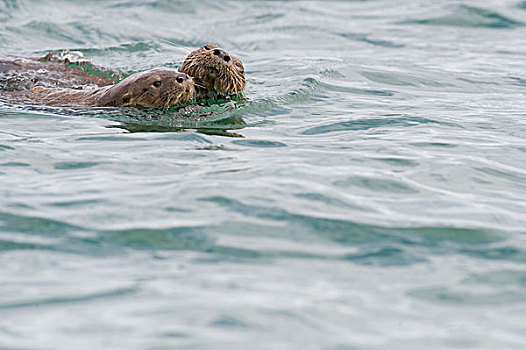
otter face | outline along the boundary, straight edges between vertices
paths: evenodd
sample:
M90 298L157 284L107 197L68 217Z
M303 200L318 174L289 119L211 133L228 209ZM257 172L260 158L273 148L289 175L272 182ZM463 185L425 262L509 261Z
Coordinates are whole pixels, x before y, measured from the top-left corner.
M170 68L158 68L132 75L110 88L109 92L109 102L105 105L120 106L139 106L155 108L156 107L169 107L185 103L192 99L195 91L193 79L186 74Z
M196 90L199 94L207 96L211 92L215 95L222 96L241 93L245 88L246 84L243 64L240 60L214 45L209 44L198 49L192 52L186 57L180 70L194 78L196 85Z

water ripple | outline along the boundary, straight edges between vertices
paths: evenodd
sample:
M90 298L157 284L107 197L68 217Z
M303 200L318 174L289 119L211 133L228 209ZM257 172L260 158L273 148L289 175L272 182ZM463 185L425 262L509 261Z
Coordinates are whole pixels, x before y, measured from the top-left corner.
M211 1L129 0L104 2L9 0L0 2L0 46L4 55L37 57L51 50L78 49L100 66L133 73L159 66L178 67L190 47L215 43L244 60L248 87L243 97L206 103L194 109L161 111L130 108L61 108L12 106L0 102L0 310L0 348L71 348L80 347L133 349L156 343L157 348L254 348L254 338L261 348L387 349L391 347L437 349L526 348L523 328L526 272L525 110L526 2L522 0L394 1Z
M358 222L324 218L295 214L279 208L257 206L244 204L234 199L223 197L205 197L200 200L216 203L216 204L227 207L231 210L252 217L282 221L298 224L307 232L312 232L342 244L361 243L369 243L378 241L399 243L413 245L417 244L430 247L447 242L455 242L461 244L486 244L503 240L499 232L478 229L447 227L385 227L359 223Z
M478 7L462 5L457 7L454 13L444 16L430 19L410 21L405 23L414 23L428 25L463 27L471 27L476 28L480 27L487 28L511 28L525 25L523 23L504 16L496 12Z
M402 44L398 44L387 40L375 39L370 39L367 34L349 33L341 33L337 35L339 35L344 38L359 41L365 42L373 45L390 48L401 48L405 46Z
M88 294L80 296L72 296L56 297L44 299L13 302L0 304L0 309L9 309L32 308L30 309L45 307L56 307L57 304L79 304L104 299L114 299L129 295L138 292L138 287L129 287L127 288L120 288L112 290Z
M437 121L423 118L413 117L398 117L394 118L389 116L385 118L364 118L342 122L331 123L331 124L312 127L302 132L305 135L314 135L338 132L343 132L355 130L365 130L386 127L406 127L417 126L421 124L438 123Z
M181 228L159 229L139 229L117 230L107 231L100 234L95 242L105 244L133 247L137 249L153 249L174 250L191 249L204 250L212 244L210 240L205 236L199 233L199 229L182 227Z

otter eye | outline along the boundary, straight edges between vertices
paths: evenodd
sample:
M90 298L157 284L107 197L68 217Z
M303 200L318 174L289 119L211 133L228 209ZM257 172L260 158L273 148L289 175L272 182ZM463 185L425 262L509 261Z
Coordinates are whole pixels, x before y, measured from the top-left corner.
M177 77L176 80L177 82L182 84L184 81L185 80L181 77Z
M130 98L126 97L123 98L123 103L129 103L130 102Z
M156 81L152 84L154 87L158 87L157 88L161 86L162 84L162 82L160 81Z

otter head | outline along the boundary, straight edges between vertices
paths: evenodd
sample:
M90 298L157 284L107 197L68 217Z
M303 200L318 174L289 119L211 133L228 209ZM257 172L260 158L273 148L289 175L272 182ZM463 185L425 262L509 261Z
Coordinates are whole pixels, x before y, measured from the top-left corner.
M192 52L186 57L180 70L194 78L196 85L196 90L200 96L224 96L241 93L246 87L244 69L241 61L224 50L214 45L210 44L198 49Z
M156 68L151 70L131 75L117 84L111 87L104 95L102 105L109 106L139 106L155 108L156 107L168 107L185 103L194 97L194 83L192 78L185 74L171 68Z

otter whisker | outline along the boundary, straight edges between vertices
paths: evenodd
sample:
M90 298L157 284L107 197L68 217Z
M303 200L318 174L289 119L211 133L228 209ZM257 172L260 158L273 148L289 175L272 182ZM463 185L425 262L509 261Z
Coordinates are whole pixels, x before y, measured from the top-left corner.
M165 111L169 108L172 97L168 96L168 98L167 98L165 103L163 107L163 111Z
M172 46L176 47L181 48L189 52L190 52L194 49L190 48L189 48L181 44L175 43L169 40L162 38L160 38L160 40L172 45Z
M202 88L207 88L205 86L198 83L194 82L194 85Z

